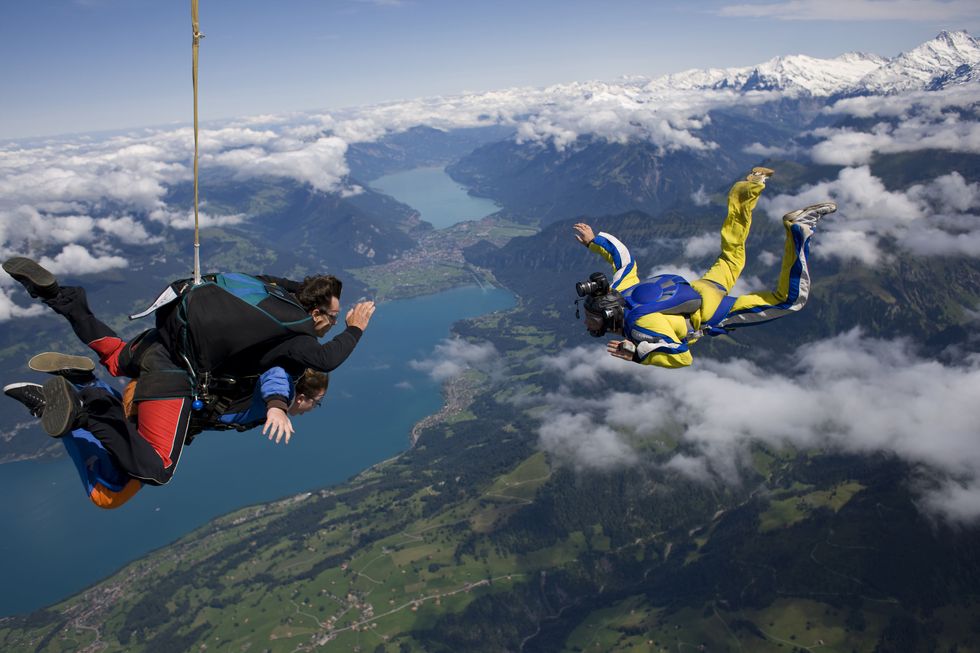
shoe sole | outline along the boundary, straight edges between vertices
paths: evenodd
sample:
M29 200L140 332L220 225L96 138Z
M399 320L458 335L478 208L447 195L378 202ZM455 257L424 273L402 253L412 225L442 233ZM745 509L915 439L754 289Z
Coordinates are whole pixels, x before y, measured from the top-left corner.
M53 437L61 437L70 430L78 413L77 409L78 401L74 389L68 381L62 377L54 377L43 384L43 391L45 402L45 408L41 419L44 430Z
M753 167L745 179L751 182L764 183L773 175L775 170L763 167Z
M63 372L92 372L95 368L94 362L88 357L63 354L55 352L44 352L31 358L28 363L28 367L34 371L55 374Z
M3 270L7 272L10 276L19 281L23 279L28 281L40 289L44 289L53 287L57 285L57 280L55 276L36 262L30 259L21 257L15 257L5 261L2 265Z
M783 217L783 221L792 224L800 216L812 211L818 212L821 217L828 215L837 211L837 205L832 202L826 202L813 205L787 213Z

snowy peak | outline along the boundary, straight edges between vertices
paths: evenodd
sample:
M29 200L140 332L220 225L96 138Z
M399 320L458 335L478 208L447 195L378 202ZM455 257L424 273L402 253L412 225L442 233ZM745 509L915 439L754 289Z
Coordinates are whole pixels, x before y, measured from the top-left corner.
M756 67L742 86L741 90L798 90L810 95L821 96L831 95L863 78L886 63L882 57L858 53L849 53L832 59L820 59L804 55L795 55L775 58Z
M781 90L794 91L804 95L829 96L853 85L870 73L889 61L877 55L861 53L848 53L832 59L821 59L804 55L794 55L777 57L759 65L739 68L691 70L669 75L654 80L647 86L648 90L718 90L729 89L737 91Z
M752 67L722 69L717 68L701 69L691 69L677 73L673 73L654 79L645 87L649 92L665 91L686 91L711 89L738 88L751 71Z
M862 79L851 91L860 93L887 94L931 88L935 88L937 78L954 76L964 66L973 67L980 63L980 42L965 31L950 32L944 31L931 40L894 58Z
M872 54L851 52L827 60L804 55L779 56L756 66L723 69L717 68L688 70L663 76L650 81L644 88L650 93L659 94L675 91L719 90L748 91L785 91L802 95L816 96L890 94L916 90L933 90L976 81L980 70L980 42L965 31L944 31L931 40L891 59Z

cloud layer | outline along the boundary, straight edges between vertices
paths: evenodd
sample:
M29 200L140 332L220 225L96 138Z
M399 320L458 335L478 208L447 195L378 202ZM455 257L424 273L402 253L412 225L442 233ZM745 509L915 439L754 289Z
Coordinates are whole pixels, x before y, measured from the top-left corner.
M713 151L720 146L703 135L713 110L732 107L744 108L795 96L797 91L737 91L699 87L732 71L690 71L656 80L626 79L615 83L587 82L540 88L517 88L450 97L423 98L333 112L253 116L209 126L201 131L201 166L205 176L216 170L237 179L282 176L322 192L349 195L362 191L349 181L346 154L350 143L374 142L385 135L423 125L443 130L501 124L513 126L518 142L568 148L583 136L622 143L640 138L667 152L679 150ZM168 191L191 180L193 131L182 128L138 130L105 138L79 137L0 143L0 256L29 255L53 262L63 274L80 274L126 265L126 247L159 244L168 229L189 229L194 225L187 207L167 204ZM833 195L849 202L823 238L825 252L873 263L881 259L881 238L898 236L902 246L919 253L977 253L978 240L970 220L976 210L962 202L944 202L941 190L963 198L974 197L976 187L953 175L904 193L888 192L862 169L877 154L936 148L961 152L980 152L980 124L972 117L977 107L975 85L938 92L840 100L828 110L832 115L879 120L872 128L824 127L806 135L819 140L809 154L816 163L849 166L838 179L771 204L775 211L804 197ZM792 2L728 8L737 15L755 11L814 12L818 3ZM247 214L217 214L202 206L203 226L239 224L251 219ZM798 145L756 144L749 148L759 156L797 151ZM710 250L708 237L690 243L690 256ZM882 2L847 3L850 11L881 9ZM836 62L797 57L810 65L845 66L846 55ZM701 191L691 199L699 205L709 198ZM957 2L940 2L944 10L960 6ZM857 186L862 180L870 184L863 194Z
M772 216L777 217L797 208L829 200L838 202L839 211L821 221L812 251L815 256L855 260L872 267L901 252L924 256L980 256L980 183L969 183L958 171L943 175L923 184L915 184L904 190L888 190L882 180L872 175L869 166L843 168L835 179L804 187L798 193L760 200L760 206Z
M980 99L976 86L968 85L940 91L912 93L894 96L874 96L850 98L838 101L823 111L829 115L851 117L867 120L877 118L881 121L869 128L837 127L818 128L809 134L821 139L810 151L811 160L820 164L854 166L870 163L876 154L891 154L936 149L957 152L980 153L980 124L973 115L980 105Z
M193 213L186 207L169 206L165 199L170 188L192 180L192 130L181 128L169 130L143 130L99 140L84 136L35 142L7 142L0 145L0 259L15 255L33 256L59 274L88 274L129 265L122 250L129 246L152 246L162 242L165 229L193 229ZM257 177L288 177L327 193L346 190L343 181L348 172L345 157L347 143L319 128L302 130L286 126L278 131L242 126L226 126L201 131L201 169L225 169L238 179ZM243 214L212 214L202 202L201 226L217 226L241 223L249 218ZM0 321L34 313L17 307L4 290L4 308L0 308Z
M679 440L687 453L673 455L666 466L693 476L737 483L749 444L756 439L776 447L820 448L858 454L885 452L924 468L932 482L919 491L922 508L954 520L974 521L980 517L980 441L975 437L980 408L973 395L980 384L980 356L971 356L956 367L921 357L908 342L868 339L857 330L798 349L792 368L781 374L765 371L744 359L724 363L702 359L693 369L669 370L640 366L612 358L599 348L576 348L541 363L560 373L564 384L546 398L548 410L539 430L541 448L577 467L605 469L644 461L643 451L660 441Z
M495 363L500 359L499 354L491 343L472 343L461 338L456 337L446 339L436 346L431 356L422 360L412 360L409 364L412 368L424 372L437 382L442 382L459 376L471 369L476 369L486 373L494 373L496 369Z

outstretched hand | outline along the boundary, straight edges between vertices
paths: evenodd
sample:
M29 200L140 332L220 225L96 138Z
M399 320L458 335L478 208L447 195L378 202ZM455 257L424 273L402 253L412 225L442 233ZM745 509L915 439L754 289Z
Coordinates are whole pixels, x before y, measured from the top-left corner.
M594 239L594 233L592 228L586 223L578 223L573 226L576 239L583 245L588 246Z
M626 360L632 361L634 354L634 348L624 347L625 341L614 340L607 343L607 352L612 356Z
M356 327L364 331L367 327L376 307L374 301L365 301L357 304L351 309L348 312L345 319L348 327Z
M284 438L287 445L294 431L290 420L286 412L280 408L272 407L267 410L266 421L262 431L263 435L268 434L268 439L273 441L277 444Z

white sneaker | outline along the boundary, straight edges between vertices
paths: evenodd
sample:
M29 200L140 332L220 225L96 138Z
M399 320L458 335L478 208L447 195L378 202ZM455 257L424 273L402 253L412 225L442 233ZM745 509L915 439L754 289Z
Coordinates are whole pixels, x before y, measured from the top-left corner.
M815 227L818 221L824 216L833 213L837 211L837 205L832 202L826 202L813 205L787 213L783 217L783 222L787 227L796 224L802 225L807 227L812 231Z

